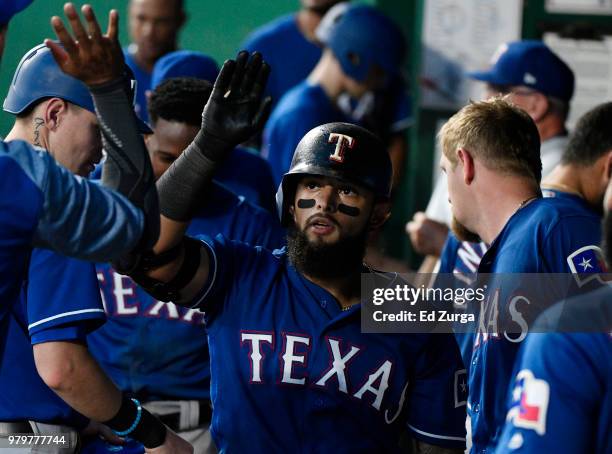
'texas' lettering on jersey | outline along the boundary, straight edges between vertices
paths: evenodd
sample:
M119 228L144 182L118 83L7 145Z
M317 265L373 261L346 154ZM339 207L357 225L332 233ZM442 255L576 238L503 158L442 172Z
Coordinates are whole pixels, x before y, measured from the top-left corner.
M111 270L105 271L98 270L97 274L104 311L110 316L117 317L134 317L163 318L194 325L204 325L204 313L196 309L189 309L178 306L172 303L161 302L147 295L142 289L138 289L136 284L129 277L121 275Z
M363 353L363 348L353 345L338 338L325 337L325 346L319 346L328 350L328 361L322 369L313 371L309 366L309 356L313 347L311 335L299 333L283 333L279 335L271 331L258 331L240 330L240 346L247 355L250 368L248 380L252 384L279 384L328 388L369 403L375 409L380 411L386 392L390 386L390 380L394 364L388 359L377 359L372 362L371 369L353 383L350 378L355 379L355 374L351 369L352 362ZM403 387L398 407L391 409L384 409L384 416L387 424L393 423L398 417L404 404L408 383ZM282 343L281 351L275 355L275 346L278 342ZM274 376L269 376L271 369Z

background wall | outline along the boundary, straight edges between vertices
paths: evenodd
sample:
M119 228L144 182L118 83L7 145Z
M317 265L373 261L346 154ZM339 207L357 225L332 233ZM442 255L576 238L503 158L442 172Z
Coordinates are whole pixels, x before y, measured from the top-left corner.
M202 51L217 59L219 63L235 54L240 44L250 31L279 15L288 13L297 9L299 4L298 0L186 0L185 5L188 17L180 38L180 47ZM30 49L46 38L54 38L49 22L51 15L62 15L64 0L35 0L33 4L11 21L7 43L0 69L0 99L3 101L19 59ZM106 27L108 11L112 8L118 9L120 16L120 39L123 46L129 42L127 31L127 0L92 0L73 2L79 6L86 2L92 4L100 22ZM0 112L0 135L6 135L13 122L13 116ZM374 0L365 0L361 3L374 3Z

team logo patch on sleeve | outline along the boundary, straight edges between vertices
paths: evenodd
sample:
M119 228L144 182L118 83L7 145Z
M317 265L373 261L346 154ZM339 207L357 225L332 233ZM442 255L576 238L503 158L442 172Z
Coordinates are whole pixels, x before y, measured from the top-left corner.
M546 431L546 419L550 394L550 388L548 383L544 380L535 378L533 374L530 370L524 369L518 373L516 379L512 397L512 404L507 416L507 420L511 420L515 427L524 428L534 430L540 435L544 435Z
M607 272L607 268L604 261L602 252L600 248L594 245L590 245L578 249L567 257L567 261L570 269L574 276L579 287L581 287L589 282L593 280L597 280L603 283L599 274Z
M454 394L455 408L466 405L468 393L467 380L467 374L466 369L462 369L455 372L454 383Z

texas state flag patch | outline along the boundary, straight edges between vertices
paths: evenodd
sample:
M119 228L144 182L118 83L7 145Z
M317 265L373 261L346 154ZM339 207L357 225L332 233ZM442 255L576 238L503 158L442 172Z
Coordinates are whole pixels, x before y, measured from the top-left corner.
M570 269L580 287L593 280L598 280L603 283L599 274L608 272L607 270L601 249L597 246L593 245L589 245L578 249L567 257L567 261Z
M544 380L535 378L532 372L525 368L518 373L516 379L512 397L512 405L507 416L507 420L511 420L515 427L529 429L533 430L540 435L544 435L546 431L546 420L550 394L550 388L548 383Z

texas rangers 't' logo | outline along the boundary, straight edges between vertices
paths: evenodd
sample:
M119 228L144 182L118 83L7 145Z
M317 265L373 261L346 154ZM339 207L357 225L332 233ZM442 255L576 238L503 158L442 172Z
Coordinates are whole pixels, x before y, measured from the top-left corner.
M330 155L329 160L341 163L344 161L344 156L347 148L352 149L356 142L354 138L347 135L336 133L330 133L328 143L337 143L333 154Z

